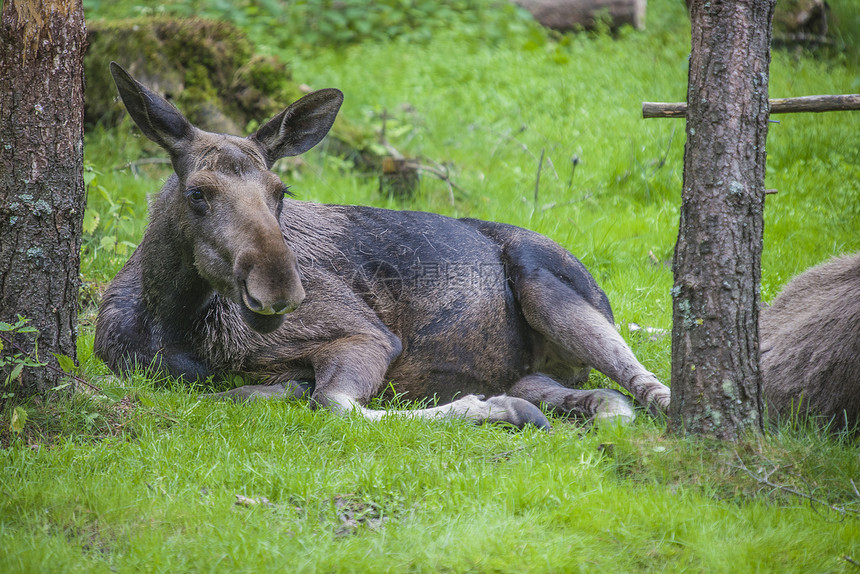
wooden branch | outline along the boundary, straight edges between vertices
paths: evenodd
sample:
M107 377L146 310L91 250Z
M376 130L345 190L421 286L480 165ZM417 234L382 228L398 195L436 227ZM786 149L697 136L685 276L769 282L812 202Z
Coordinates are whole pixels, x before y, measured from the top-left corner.
M860 110L860 94L849 94L847 95L823 95L776 99L769 100L771 114L809 112L847 111ZM669 118L686 117L687 103L680 103L643 102L642 107L643 118Z
M778 490L809 500L810 504L815 503L820 504L844 516L848 514L856 515L860 514L860 511L846 507L846 505L838 506L831 504L825 500L813 496L802 492L792 487L772 482L769 477L780 468L776 464L770 472L764 472L760 475L756 474L747 467L737 451L734 452L740 465L738 468L742 470L754 480L760 484L767 486L773 489ZM852 480L852 487L854 485Z
M638 30L643 30L645 26L646 0L513 0L513 2L528 11L543 26L560 31L569 31L581 28L588 29L594 29L597 23L603 19L607 22L612 29L617 29L626 24L634 26Z

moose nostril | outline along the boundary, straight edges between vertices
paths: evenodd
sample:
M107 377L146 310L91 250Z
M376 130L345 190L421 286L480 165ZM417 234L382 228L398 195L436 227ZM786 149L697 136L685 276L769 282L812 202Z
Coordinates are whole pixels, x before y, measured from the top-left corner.
M289 302L282 300L274 302L272 306L273 313L279 315L284 314L292 310L293 306Z
M257 312L261 311L263 307L262 303L257 299L252 296L248 290L247 283L243 281L242 284L242 295L245 305L251 310Z

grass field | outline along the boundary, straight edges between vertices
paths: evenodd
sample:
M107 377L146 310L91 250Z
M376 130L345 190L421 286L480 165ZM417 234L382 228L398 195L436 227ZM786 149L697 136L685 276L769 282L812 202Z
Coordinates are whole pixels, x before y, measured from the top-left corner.
M0 572L408 571L491 572L851 572L860 564L860 462L856 441L795 422L735 444L673 438L660 422L643 415L633 425L593 427L553 417L553 432L391 418L376 424L314 410L299 402L241 405L197 402L198 389L140 375L117 381L92 354L92 327L99 291L127 259L146 225L146 199L169 174L162 165L145 166L137 176L122 166L141 157L142 141L127 129L95 130L86 139L91 218L81 262L86 287L79 345L80 373L105 394L80 393L73 399L26 406L29 416L19 437L11 432L4 412L0 464ZM425 174L416 198L399 202L379 194L377 181L320 152L309 153L307 166L280 173L300 199L415 209L508 222L545 233L584 261L611 299L619 328L644 364L667 383L670 372L669 336L653 340L629 329L630 323L667 330L671 328L671 260L677 233L684 139L683 120L641 120L641 102L685 100L690 27L681 1L652 0L645 32L589 33L552 38L506 8L499 18L483 3L478 18L454 11L428 34L408 30L390 41L367 38L311 47L291 37L294 21L271 10L276 1L226 3L213 0L194 4L194 12L232 19L254 34L260 50L289 62L295 78L313 87L338 87L346 93L343 115L381 128L402 152L447 166L457 188L452 206L446 182ZM770 301L793 275L836 254L860 250L860 112L780 115L770 127L766 186L780 192L767 198L762 293ZM859 24L860 7L836 0L833 8L848 24L844 54L773 51L770 97L860 92L860 62L849 23ZM87 18L132 16L142 10L136 4L85 2ZM189 5L173 2L165 10L181 13ZM534 188L542 153L539 190Z

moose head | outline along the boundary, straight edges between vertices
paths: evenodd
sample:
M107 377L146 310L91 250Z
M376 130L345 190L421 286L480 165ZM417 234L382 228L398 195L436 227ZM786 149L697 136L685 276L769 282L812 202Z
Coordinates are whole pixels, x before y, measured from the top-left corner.
M170 193L162 209L169 212L171 232L178 240L170 247L184 251L183 260L194 269L204 285L239 305L243 319L253 329L262 333L271 332L282 324L285 314L297 308L305 297L296 256L285 241L279 224L287 188L270 169L278 158L298 155L312 148L329 132L343 101L343 94L337 89L325 89L308 94L289 106L247 138L206 132L194 126L170 103L138 82L116 63L111 63L111 72L125 107L143 134L168 152L179 184L166 184L162 194Z

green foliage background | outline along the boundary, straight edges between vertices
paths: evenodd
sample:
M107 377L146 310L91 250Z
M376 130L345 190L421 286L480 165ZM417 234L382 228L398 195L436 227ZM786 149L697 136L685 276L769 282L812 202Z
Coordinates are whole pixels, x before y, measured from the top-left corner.
M139 373L129 380L115 380L92 354L92 323L100 291L131 253L145 227L147 198L169 174L167 165L139 160L163 157L126 124L112 130L96 125L86 138L89 196L82 272L86 283L78 373L105 392L32 408L22 431L0 435L0 571L318 571L634 571L795 572L849 571L860 554L856 484L860 474L855 438L829 435L794 420L735 446L666 438L661 425L645 416L629 427L591 427L555 418L553 433L392 419L373 424L290 403L227 405L195 402L197 390ZM415 209L510 222L547 234L583 260L609 295L622 333L645 365L666 381L669 377L669 340L629 329L630 323L667 330L671 327L671 262L678 222L684 139L683 120L641 120L641 101L684 101L690 25L680 0L649 1L647 29L548 34L506 2L201 1L151 3L87 0L87 19L156 15L202 16L233 21L249 33L257 53L276 56L289 66L293 78L315 88L338 87L347 94L342 114L381 132L401 152L447 169L456 187L452 205L446 182L424 173L417 197L403 202L380 195L377 180L319 146L300 164L281 164L279 174L301 199ZM767 198L762 293L770 301L790 277L835 254L860 250L860 113L775 115L768 139L767 187L780 192ZM859 7L851 0L835 0L833 47L772 52L770 97L860 92ZM763 477L814 498L818 503L760 481ZM258 501L236 507L236 494ZM611 384L595 373L592 385Z

